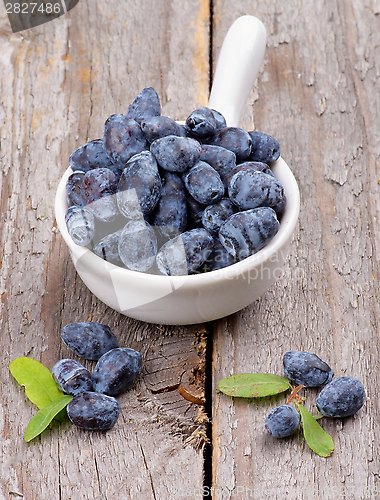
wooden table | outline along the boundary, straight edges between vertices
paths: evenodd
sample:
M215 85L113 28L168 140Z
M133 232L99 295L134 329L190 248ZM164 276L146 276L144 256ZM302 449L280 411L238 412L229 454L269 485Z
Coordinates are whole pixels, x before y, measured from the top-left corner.
M267 499L373 499L379 497L379 249L380 5L371 0L313 1L201 0L82 1L66 15L34 29L12 34L3 3L0 7L1 273L0 280L1 362L1 499L113 499L166 500L212 498L216 500ZM112 311L93 296L77 276L54 219L54 194L71 152L82 143L101 136L105 119L112 113L125 113L128 105L145 86L153 86L161 96L163 113L180 120L197 107L207 104L211 78L223 39L233 20L247 13L261 18L269 34L263 68L246 104L241 125L271 134L281 142L282 155L297 177L301 194L301 212L283 278L255 303L238 313L211 324L179 327L145 324ZM56 425L28 444L22 439L25 427L36 410L7 370L10 361L19 356L31 356L51 368L58 359L72 355L59 338L62 325L88 320L108 323L122 344L140 349L144 357L144 371L136 387L119 398L123 410L115 427L107 433L81 431L69 423ZM324 419L320 424L334 438L335 450L330 458L322 458L311 451L300 434L280 441L266 436L263 425L267 412L285 399L281 396L262 401L236 400L215 393L220 378L242 372L268 372L282 375L282 355L289 349L315 352L332 366L336 375L350 375L361 379L367 391L366 403L355 417L341 420ZM205 385L206 407L187 402L177 390L180 382L191 395L200 383ZM311 411L318 391L310 390L305 404Z

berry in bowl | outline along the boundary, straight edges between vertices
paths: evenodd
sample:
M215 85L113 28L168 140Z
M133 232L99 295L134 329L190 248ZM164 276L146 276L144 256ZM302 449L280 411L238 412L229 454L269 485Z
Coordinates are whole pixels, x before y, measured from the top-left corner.
M298 220L299 206L299 190L294 176L280 155L280 146L272 136L256 131L246 131L237 126L244 103L265 49L265 30L260 22L251 16L243 16L233 24L224 42L208 107L201 107L191 112L182 124L162 115L159 97L153 87L146 87L133 101L124 114L114 114L106 119L101 139L91 140L72 153L69 160L70 166L63 175L57 190L55 206L57 225L68 247L77 272L90 290L101 300L114 309L133 318L148 322L166 324L189 324L215 320L240 310L258 298L281 276L289 242ZM235 84L230 89L224 76L224 85L220 86L221 76L226 67L222 52L244 42L247 52L237 66L244 70L234 72ZM256 62L246 75L247 57ZM228 53L227 62L236 61Z

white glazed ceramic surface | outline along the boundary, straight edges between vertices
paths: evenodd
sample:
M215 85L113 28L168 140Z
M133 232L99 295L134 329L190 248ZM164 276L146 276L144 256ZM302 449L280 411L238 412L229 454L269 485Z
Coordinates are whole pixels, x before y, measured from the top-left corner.
M273 172L283 185L287 198L287 206L282 217L279 231L264 249L238 263L223 269L197 275L169 277L131 271L106 262L88 249L74 244L67 231L65 220L67 205L65 188L67 179L72 172L71 168L67 169L58 186L55 203L57 225L69 249L73 262L80 277L94 295L110 307L132 318L158 324L191 324L210 321L229 315L245 307L261 296L274 282L281 278L288 245L298 220L299 208L299 192L296 180L284 160L280 158L272 166ZM225 116L229 126L237 126L247 97L260 68L265 49L266 35L264 26L258 19L251 16L242 16L232 25L224 41L219 59L209 103L210 107L219 111Z

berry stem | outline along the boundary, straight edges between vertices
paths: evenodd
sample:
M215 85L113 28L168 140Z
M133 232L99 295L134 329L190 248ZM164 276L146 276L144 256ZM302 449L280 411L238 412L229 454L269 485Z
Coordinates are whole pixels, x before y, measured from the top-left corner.
M298 391L306 386L302 385L299 385L296 387L294 387L287 401L286 400L286 404L290 404L295 400L297 403L302 404L303 400L298 394Z

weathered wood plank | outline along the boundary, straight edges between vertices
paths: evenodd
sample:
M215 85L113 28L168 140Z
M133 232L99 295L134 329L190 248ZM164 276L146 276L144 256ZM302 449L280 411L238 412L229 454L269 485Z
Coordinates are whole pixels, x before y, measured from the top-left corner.
M1 243L0 309L1 329L1 430L2 438L0 498L37 498L114 499L202 498L203 464L202 448L205 441L205 418L198 406L182 397L177 388L182 384L187 394L202 397L205 332L201 327L167 328L135 321L111 311L88 291L76 274L63 241L57 232L53 210L55 190L60 176L67 167L69 154L81 144L102 135L104 121L111 113L123 113L137 94L147 85L155 87L162 99L163 112L178 120L207 101L209 82L209 1L169 2L142 1L104 2L82 0L69 14L39 27L16 34L11 33L4 7L0 6L0 68L1 212L3 216L0 233ZM9 374L8 363L18 356L31 356L51 368L59 358L72 355L60 340L61 327L69 322L92 320L110 324L121 344L140 348L146 362L142 376L134 389L119 397L123 412L115 427L108 433L86 433L68 424L53 429L28 445L22 439L28 421L35 412Z
M232 21L241 14L254 14L263 21L268 31L268 45L264 66L246 109L242 125L253 123L257 129L275 136L282 144L282 155L296 175L301 190L301 216L283 279L259 300L243 311L218 322L214 332L214 390L219 379L234 373L263 371L282 374L282 356L288 349L305 350L317 353L333 367L337 376L351 375L360 379L366 388L368 396L364 406L355 417L336 421L325 419L320 423L333 437L335 450L330 458L324 459L312 453L301 436L276 441L264 434L264 420L270 409L284 401L283 397L272 398L266 403L234 400L222 395L214 395L213 412L213 483L215 500L239 498L356 499L377 497L380 489L378 472L379 458L379 267L379 149L378 128L380 107L378 77L380 65L379 34L379 5L371 1L317 2L299 2L291 0L284 5L273 2L242 1L233 6L228 1L217 0L215 4L214 47L215 56L225 33ZM308 390L306 405L311 410L318 390Z
M204 414L178 391L201 398L206 333L202 327L165 327L140 323L112 312L92 296L77 277L54 222L53 205L55 188L71 151L88 139L98 138L107 115L122 111L145 85L153 85L162 97L163 112L179 120L190 110L208 101L208 2L132 2L99 4L82 0L70 14L44 26L12 35L3 8L0 12L0 33L1 213L5 214L1 228L0 312L3 358L1 366L1 498L177 498L202 498L202 445L204 441ZM300 221L283 279L254 305L214 325L214 388L221 377L244 371L282 372L281 357L287 349L304 349L318 353L333 366L337 375L349 374L361 378L369 394L365 406L355 418L321 424L333 437L336 449L328 460L313 455L300 436L276 443L264 434L263 423L269 408L284 400L280 397L256 404L215 395L213 413L213 482L215 499L242 498L374 498L378 493L379 434L378 369L379 347L378 270L379 238L379 142L378 137L379 7L369 0L322 3L288 1L286 6L246 0L237 3L214 1L214 60L229 26L240 14L256 14L267 27L269 36L264 68L243 115L242 125L272 134L281 141L282 153L299 180L302 202ZM35 412L7 371L9 361L23 354L39 359L51 368L58 358L70 355L58 337L65 323L87 319L109 323L123 344L141 349L145 360L144 371L135 388L121 398L122 416L116 427L107 434L82 432L67 424L44 434L40 441L27 445L22 438L26 423ZM318 391L312 390L306 404L311 409Z

